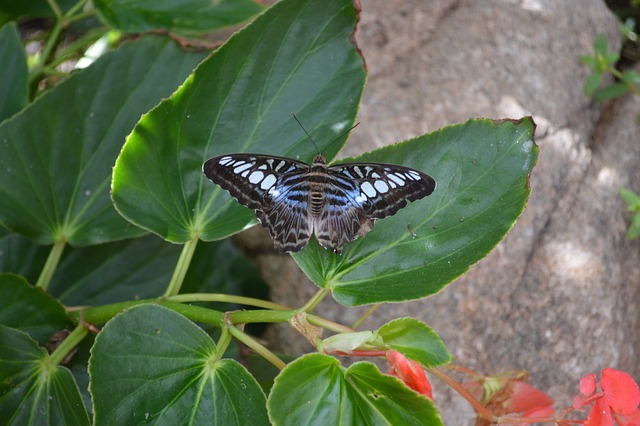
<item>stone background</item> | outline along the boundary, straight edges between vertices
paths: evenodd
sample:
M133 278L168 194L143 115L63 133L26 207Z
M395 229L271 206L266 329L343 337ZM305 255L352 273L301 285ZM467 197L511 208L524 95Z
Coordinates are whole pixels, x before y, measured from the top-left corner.
M626 370L640 381L640 312L640 243L625 240L628 215L617 190L626 186L640 193L640 98L630 96L609 104L596 104L582 94L588 71L580 62L580 56L591 52L597 34L604 31L614 49L619 49L620 38L615 18L602 0L484 0L364 0L357 38L370 72L358 119L361 123L341 155L353 155L475 117L514 118L532 114L538 126L535 137L541 153L531 178L532 195L524 213L502 243L461 278L436 295L420 301L382 306L360 329L374 329L394 318L411 315L431 325L441 336L459 364L486 374L509 370L529 370L532 384L551 394L558 409L569 405L582 375L609 367ZM301 306L316 290L289 257L251 248L265 243L263 230L257 226L237 239L254 254L267 280L273 285L272 299L293 306ZM473 424L474 414L466 402L434 379L436 402L447 425ZM286 325L272 328L270 338L285 351L309 352L314 349ZM345 324L351 324L366 308L347 309L327 300L317 309L322 315Z

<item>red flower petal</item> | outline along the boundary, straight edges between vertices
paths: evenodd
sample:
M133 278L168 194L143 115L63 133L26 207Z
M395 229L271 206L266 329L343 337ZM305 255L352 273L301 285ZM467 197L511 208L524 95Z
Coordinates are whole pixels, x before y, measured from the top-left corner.
M552 406L554 402L552 398L542 391L524 382L518 381L510 382L513 393L507 406L508 412L526 412L533 409L539 409Z
M609 406L603 398L598 398L595 403L591 410L587 419L584 424L584 426L613 426L613 420L611 410Z
M393 350L387 351L387 360L390 366L388 374L394 375L404 382L408 386L415 391L424 395L430 399L433 399L431 385L426 376L423 369L417 362L408 360L405 356L398 352Z
M640 389L638 385L628 373L610 368L607 368L602 370L602 376L600 381L600 385L604 393L604 397L607 403L615 413L623 415L631 415L637 410L640 403Z
M581 395L585 396L589 396L595 393L596 389L596 373L590 373L581 379L579 385L579 390Z

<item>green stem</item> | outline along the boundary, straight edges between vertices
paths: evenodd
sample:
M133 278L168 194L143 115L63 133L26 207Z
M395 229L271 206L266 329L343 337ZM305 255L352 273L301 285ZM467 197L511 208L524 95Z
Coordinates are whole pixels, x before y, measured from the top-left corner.
M355 330L371 315L383 304L377 303L379 304L372 305L351 327Z
M61 21L63 16L61 10L55 0L47 0L47 2L54 13L55 16L57 21Z
M62 342L54 351L50 356L50 360L52 365L59 365L64 359L85 337L88 333L88 331L80 322L76 327Z
M252 310L250 311L238 311L227 314L227 318L234 324L263 323L270 323L287 322L298 312L296 311L268 310Z
M195 293L186 294L187 293L173 296L169 296L166 300L180 303L193 302L216 302L229 303L259 307L271 310L281 310L286 311L292 309L275 303L259 299L233 295L221 294Z
M275 367L281 370L287 365L283 361L265 347L245 333L239 329L231 325L229 328L230 333L239 341L241 342L275 366Z
M327 329L333 331L337 333L351 333L355 331L354 329L348 327L343 325L326 319L315 315L309 314L307 317L308 322L313 325Z
M183 315L193 321L212 325L219 328L224 328L226 325L225 314L221 312L198 306L173 302L165 300L161 300L158 304L169 308Z
M199 239L197 236L185 244L182 251L170 282L164 294L165 297L174 296L179 293L192 258Z
M57 241L52 247L48 257L44 266L37 281L36 286L41 288L46 291L47 288L50 283L66 244L64 241Z
M232 339L230 332L228 327L222 327L221 331L221 335L218 341L216 351L217 351L216 356L216 361L220 360L223 356L227 349Z
M330 288L325 288L319 290L306 304L299 309L300 312L304 311L308 313L313 311L317 306L330 292Z
M640 95L640 88L629 82L624 78L622 73L615 68L611 67L610 66L609 71L609 72L619 80L623 82L627 87L630 91L636 95Z

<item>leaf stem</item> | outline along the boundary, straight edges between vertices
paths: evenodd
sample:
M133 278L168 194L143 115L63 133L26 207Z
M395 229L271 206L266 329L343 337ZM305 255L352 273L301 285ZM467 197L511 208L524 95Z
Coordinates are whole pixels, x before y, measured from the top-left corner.
M66 241L57 241L52 247L45 264L36 283L36 287L39 287L46 291L50 283L54 273L57 268L60 259L66 245Z
M493 414L478 401L459 383L439 369L435 368L431 368L426 370L447 384L468 401L479 416L492 422L496 419Z
M372 305L360 318L358 318L354 323L351 328L355 330L371 315L383 304L380 303Z
M232 337L228 327L222 327L221 331L221 335L216 346L216 357L215 361L222 359L224 354L226 351L231 341Z
M241 342L268 361L273 365L281 371L286 365L283 361L261 344L257 341L236 327L230 325L229 330L230 332L237 340Z
M303 311L308 313L312 312L323 299L332 291L328 288L324 288L319 290L305 305L301 307L298 311L302 312Z
M165 297L174 296L179 293L196 247L199 240L197 236L186 243L184 245L172 277L167 289L164 294Z
M79 323L76 327L61 343L53 352L50 356L51 365L59 365L64 359L85 337L88 333L88 329L84 327L82 323Z
M287 311L292 309L269 301L247 297L215 293L186 293L167 297L166 300L180 303L191 302L216 302L229 303L259 307L271 310L282 310Z

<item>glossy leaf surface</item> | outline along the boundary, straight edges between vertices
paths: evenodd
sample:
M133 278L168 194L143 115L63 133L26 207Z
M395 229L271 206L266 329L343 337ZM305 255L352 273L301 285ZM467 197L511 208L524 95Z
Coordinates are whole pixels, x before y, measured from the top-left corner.
M267 424L265 396L254 378L239 364L232 360L217 358L216 346L205 332L183 316L165 308L154 305L142 305L127 310L113 318L103 329L96 339L90 362L91 390L95 404L94 409L96 425L155 423L160 424L223 424L257 425Z
M2 64L2 77L0 80L0 122L14 114L23 108L27 103L28 90L27 83L27 66L25 53L15 24L11 23L3 26L0 30L0 64Z
M109 195L109 183L113 164L126 136L131 130L141 114L173 91L199 61L203 55L181 51L172 41L162 38L148 37L126 45L114 52L107 54L87 69L77 72L32 103L20 113L0 124L0 195L4 205L0 212L0 223L12 231L23 235L41 244L49 244L63 240L73 245L88 245L140 235L142 231L128 223L113 209Z
M47 351L41 347L24 332L0 324L0 413L2 413L2 423L9 425L89 425L89 419L77 386L69 370L63 367L52 365Z
M252 0L99 0L95 0L94 3L101 16L113 27L126 32L142 32L157 29L189 33L214 30L243 22L262 10L263 6Z
M234 36L204 62L176 93L142 118L128 139L114 169L112 194L116 207L128 220L173 242L183 243L197 236L206 241L224 238L256 222L254 212L242 207L225 192L205 178L201 166L208 157L229 152L257 152L296 157L310 161L316 150L290 115L292 110L296 112L311 134L317 135L320 150L349 128L354 119L365 76L362 60L351 40L357 18L352 2L347 0L312 2L304 0L287 0L279 2ZM340 147L335 143L325 154L331 158Z
M288 365L276 379L268 400L269 415L273 424L284 425L335 425L339 424L352 425L383 424L400 425L438 425L442 423L432 401L408 388L398 379L383 374L372 364L365 362L358 362L347 368L342 367L336 358L320 354L310 354L297 359Z
M509 230L523 210L530 193L528 176L537 158L538 147L533 143L534 124L529 117L518 121L471 120L463 124L450 126L435 132L396 145L385 147L345 161L372 161L406 165L426 172L434 177L438 185L434 193L428 197L410 204L392 217L379 221L365 237L348 244L341 256L329 252L313 242L304 250L294 255L296 262L318 286L331 288L337 301L348 306L422 298L440 291L444 286L468 270L470 266L490 252Z

